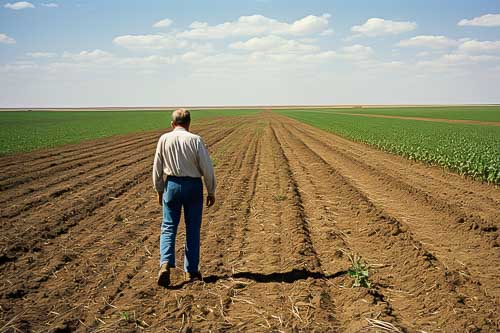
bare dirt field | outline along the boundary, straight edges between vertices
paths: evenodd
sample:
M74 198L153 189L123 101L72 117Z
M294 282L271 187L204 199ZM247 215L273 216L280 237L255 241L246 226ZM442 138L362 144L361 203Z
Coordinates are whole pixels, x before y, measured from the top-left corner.
M43 151L0 158L0 202L2 231L0 237L0 332L73 332L199 332L239 331L250 332L284 331L345 332L496 332L500 329L500 243L498 227L500 223L500 190L493 186L472 181L435 167L430 167L373 149L269 112L255 116L207 119L193 125L192 131L203 136L215 162L218 181L217 203L204 211L201 268L205 281L185 285L180 269L173 272L173 286L168 289L156 287L161 213L151 182L151 169L154 151L160 131L104 139ZM350 264L346 253L359 253L370 265L371 289L351 287L353 280L347 273ZM182 226L178 235L177 266L182 268L184 231Z

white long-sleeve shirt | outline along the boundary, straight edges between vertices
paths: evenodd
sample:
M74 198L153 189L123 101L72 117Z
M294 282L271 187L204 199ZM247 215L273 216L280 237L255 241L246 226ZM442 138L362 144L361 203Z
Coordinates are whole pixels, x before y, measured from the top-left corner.
M163 192L165 182L164 175L169 176L183 176L199 178L203 176L207 191L209 195L215 194L216 184L216 180L211 160L207 149L201 137L189 132L182 127L176 127L173 131L163 134L160 138L158 142L153 165L153 181L154 187L157 192Z

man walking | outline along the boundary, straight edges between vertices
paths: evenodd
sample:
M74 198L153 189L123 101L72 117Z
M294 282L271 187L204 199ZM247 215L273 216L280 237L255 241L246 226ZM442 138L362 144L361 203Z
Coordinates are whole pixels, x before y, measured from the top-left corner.
M198 268L200 253L200 231L202 219L203 201L203 188L201 177L203 176L208 193L206 202L207 208L215 204L215 196L216 180L211 160L209 154L201 137L189 132L190 122L190 112L181 108L173 112L171 125L173 130L161 136L158 142L153 165L153 182L158 195L158 203L163 206L163 216L160 239L160 269L158 277L158 285L166 287L170 284L170 268L175 267L175 241L182 208L184 208L184 214L186 230L186 237L184 263L184 268L188 281L201 280L201 275ZM163 178L166 174L166 182Z

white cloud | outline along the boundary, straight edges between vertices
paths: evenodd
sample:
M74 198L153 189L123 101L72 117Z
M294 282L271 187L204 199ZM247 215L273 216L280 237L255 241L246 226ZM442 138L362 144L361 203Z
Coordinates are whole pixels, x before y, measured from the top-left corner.
M416 22L400 21L395 21L387 20L379 18L369 18L364 24L360 25L353 26L351 29L352 32L356 34L355 37L363 36L374 37L388 35L394 35L415 30L417 26Z
M477 55L457 54L447 54L442 56L442 60L451 64L468 64L473 63L488 62L500 60L500 57L496 56L486 55Z
M125 47L131 49L149 49L153 50L187 48L190 45L185 41L179 40L173 36L167 35L155 34L153 35L129 35L119 36L113 39L113 43L117 45Z
M317 53L304 55L301 59L306 62L321 62L335 59L337 57L337 53L334 51L324 51Z
M221 39L230 37L247 36L256 36L269 34L280 35L286 34L290 35L303 36L318 33L322 33L328 30L328 26L330 14L324 14L321 16L310 15L291 23L282 22L260 15L242 16L236 21L232 21L212 26L205 22L193 22L190 26L190 30L182 32L178 35L179 37L199 39Z
M16 61L10 64L0 65L0 72L5 72L16 73L29 71L38 68L38 65L31 61Z
M9 3L5 4L4 7L9 9L16 10L20 10L28 8L35 8L35 7L32 3L24 1L20 1L22 2Z
M63 58L68 59L79 62L101 62L106 61L112 58L113 56L111 53L98 49L91 51L82 51L78 53L64 52L62 56Z
M293 40L286 39L278 36L270 35L271 36L259 37L255 37L244 42L238 42L230 44L229 47L233 49L252 51L279 52L313 52L319 50L318 46L303 43Z
M174 22L170 19L166 18L166 19L161 20L153 24L153 27L156 28L165 28L171 26L171 24Z
M43 3L42 6L50 8L55 8L59 7L59 4L55 3Z
M409 39L402 40L397 44L402 47L420 47L436 49L443 49L456 46L459 44L459 41L443 36L429 35L419 35L421 36L416 36Z
M489 55L472 55L460 53L452 53L443 55L439 58L422 61L417 62L415 66L418 70L427 70L433 72L463 72L469 68L477 69L486 66L487 68L492 66L496 62L500 62L500 57Z
M470 26L491 27L499 27L500 25L500 14L487 14L485 15L468 20L469 19L463 19L456 24L459 26Z
M157 69L163 66L174 64L177 60L177 56L164 56L154 55L142 57L119 57L111 53L97 49L90 51L83 51L75 53L69 52L64 52L62 56L62 61L52 62L39 68L47 70L51 73L66 73L67 71L88 72L96 72L101 73L109 70L113 70L118 68L122 70L130 70L138 72L145 70Z
M485 41L469 40L465 40L458 48L458 50L463 52L470 53L493 52L500 52L500 41Z
M15 44L16 42L14 38L12 38L5 34L1 33L0 34L0 43L7 44Z
M118 59L117 61L117 65L124 66L133 67L137 66L144 67L154 67L162 65L170 65L176 63L176 57L172 56L173 57L153 55L152 56L142 57L134 57Z
M329 14L324 14L321 16L309 15L301 19L296 21L289 25L287 33L294 35L308 35L316 33L324 33L328 26L329 20L332 16Z
M369 59L374 55L374 51L371 47L358 44L355 44L355 45L343 47L341 50L340 56L345 59L359 61Z
M29 57L36 58L52 58L57 56L57 54L56 53L46 52L29 52L25 54Z

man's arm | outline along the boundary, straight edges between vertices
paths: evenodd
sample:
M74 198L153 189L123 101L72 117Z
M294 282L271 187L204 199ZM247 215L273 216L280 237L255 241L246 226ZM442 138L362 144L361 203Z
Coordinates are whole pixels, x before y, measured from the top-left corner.
M154 188L158 194L158 201L161 206L162 204L162 199L164 188L163 170L162 147L161 140L159 140L157 146L154 159L152 175Z
M208 194L207 195L207 203L206 203L208 207L212 206L215 202L216 179L212 163L207 149L202 139L200 139L198 150L198 156L200 168L204 178L205 185L207 189Z

